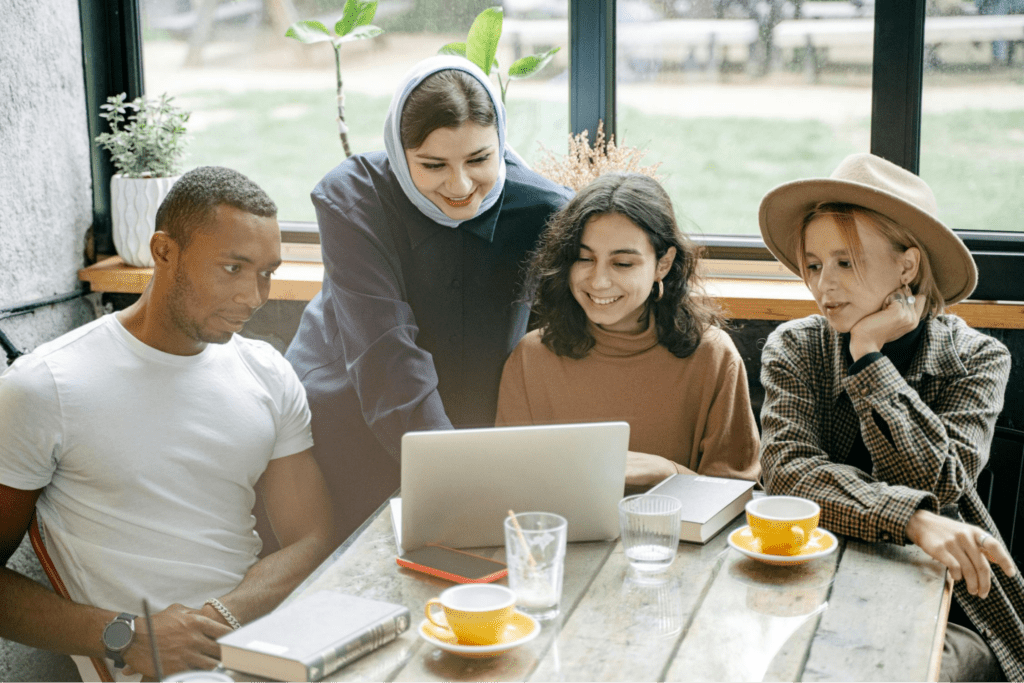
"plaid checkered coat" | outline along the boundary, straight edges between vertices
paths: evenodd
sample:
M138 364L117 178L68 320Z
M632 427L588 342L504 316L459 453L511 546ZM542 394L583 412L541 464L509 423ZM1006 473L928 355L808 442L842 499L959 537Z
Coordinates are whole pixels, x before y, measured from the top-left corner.
M824 317L816 315L781 325L769 338L762 355L761 381L766 393L762 411L761 453L764 485L768 493L804 496L821 504L821 524L832 531L871 542L909 543L904 531L911 516L918 508L954 515L1001 538L975 490L977 478L988 457L995 421L1001 409L1012 360L1004 344L971 328L957 316L941 315L927 322L918 350L904 378L886 357L873 362L853 376L848 376L840 335L831 329ZM1019 572L1011 579L993 565L993 587L985 600L969 595L962 580L955 585L953 594L993 650L1009 680L1024 680L1024 583ZM858 433L862 435L874 465L870 475L845 463ZM889 426L891 440L877 427L875 415Z

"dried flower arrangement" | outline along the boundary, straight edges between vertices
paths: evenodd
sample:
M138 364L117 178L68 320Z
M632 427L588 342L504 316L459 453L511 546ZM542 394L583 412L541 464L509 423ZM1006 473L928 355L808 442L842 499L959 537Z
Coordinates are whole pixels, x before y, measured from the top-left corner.
M570 135L568 153L561 157L540 145L547 157L536 163L535 168L537 172L553 181L578 191L598 177L608 172L639 173L658 179L656 172L661 162L646 166L640 164L646 152L633 147L615 145L614 134L606 141L602 120L599 124L593 147L589 142L589 133L585 130L577 135Z

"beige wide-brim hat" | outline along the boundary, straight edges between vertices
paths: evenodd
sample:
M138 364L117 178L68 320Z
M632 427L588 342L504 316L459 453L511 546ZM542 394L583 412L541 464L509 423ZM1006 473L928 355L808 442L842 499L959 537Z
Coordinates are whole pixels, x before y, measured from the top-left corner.
M847 203L867 208L882 214L913 233L926 251L935 281L948 306L968 297L977 285L977 270L971 254L962 241L936 217L937 207L933 193L926 183L916 175L880 157L865 152L848 156L828 178L803 179L782 184L767 193L761 201L759 213L760 228L765 244L781 263L800 276L799 254L800 234L804 219L813 208L823 202Z

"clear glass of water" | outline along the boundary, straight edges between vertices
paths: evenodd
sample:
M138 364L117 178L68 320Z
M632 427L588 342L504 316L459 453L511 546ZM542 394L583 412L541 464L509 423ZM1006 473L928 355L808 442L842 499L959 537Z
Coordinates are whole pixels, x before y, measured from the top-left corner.
M681 503L674 497L648 494L625 497L618 505L623 548L630 565L636 570L644 572L661 571L667 569L675 558L679 540Z
M540 620L551 619L558 615L563 582L567 521L564 517L553 513L537 512L526 512L507 517L504 524L509 586L517 595L516 608Z

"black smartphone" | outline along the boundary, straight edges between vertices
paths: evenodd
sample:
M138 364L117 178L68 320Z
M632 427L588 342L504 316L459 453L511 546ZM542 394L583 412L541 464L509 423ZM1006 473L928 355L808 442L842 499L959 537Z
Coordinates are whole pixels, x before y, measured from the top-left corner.
M396 558L397 565L458 583L482 583L494 581L507 576L507 567L504 563L478 555L438 545L428 545L411 551Z

